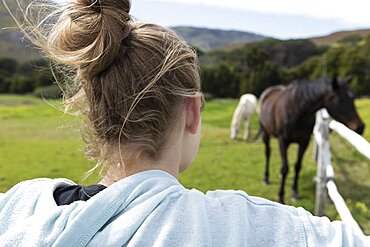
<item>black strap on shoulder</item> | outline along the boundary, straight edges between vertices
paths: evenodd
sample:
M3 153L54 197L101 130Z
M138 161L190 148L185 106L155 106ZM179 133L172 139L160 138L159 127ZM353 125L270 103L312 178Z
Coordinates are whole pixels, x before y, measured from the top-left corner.
M94 185L93 185L85 187L80 185L68 185L60 187L59 187L54 191L53 196L55 201L58 206L63 205L68 205L74 202L75 201L80 201L78 200L86 201L88 200L95 195L106 188L106 186L98 184Z

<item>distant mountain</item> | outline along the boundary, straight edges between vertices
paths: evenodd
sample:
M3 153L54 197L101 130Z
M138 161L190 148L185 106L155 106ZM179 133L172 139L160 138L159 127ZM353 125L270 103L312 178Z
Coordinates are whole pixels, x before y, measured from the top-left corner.
M235 44L246 43L254 42L263 40L268 37L248 32L236 31L231 30L229 31L214 29L203 28L199 28L184 26L178 26L176 27L171 27L171 29L175 31L180 35L190 44L204 51L208 51L213 49L231 45Z
M317 45L328 45L339 42L340 41L347 38L353 37L357 37L362 38L367 36L370 35L370 29L360 29L362 30L345 31L341 31L333 33L329 35L317 37L310 38L308 39Z
M1 1L0 2L0 58L6 57L15 59L19 62L23 62L38 58L41 56L32 46L23 36L20 31L16 28L16 24ZM17 4L15 0L6 0L8 6L13 13L17 14Z
M8 11L2 1L0 1L0 28L14 26L15 24L13 20L9 14ZM6 2L8 6L12 12L16 9L17 5L16 1L14 0L6 0ZM0 32L1 34L1 30Z
M264 40L268 38L264 36L248 32L236 31L231 30L229 31L214 29L189 27L187 26L179 26L171 28L184 38L187 42L203 51L207 52L214 49L220 49L228 51L241 47L248 43ZM0 0L0 57L10 57L22 62L28 61L40 57L40 53L35 49L32 46L26 39L22 39L22 34L14 28L16 25L3 4ZM339 32L326 36L310 38L311 41L318 45L328 45L339 41L347 37L356 36L363 37L370 34L370 29L363 30L359 30ZM13 13L17 13L15 0L6 0ZM25 2L29 0L21 0Z
M3 57L12 58L20 62L24 62L40 58L41 54L33 46L33 45L24 38L20 31L8 30L0 32L0 58L5 58Z

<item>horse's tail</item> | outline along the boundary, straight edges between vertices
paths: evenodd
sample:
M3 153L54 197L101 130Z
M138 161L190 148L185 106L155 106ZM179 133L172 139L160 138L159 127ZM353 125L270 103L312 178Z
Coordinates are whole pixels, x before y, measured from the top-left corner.
M260 137L262 133L262 130L261 125L260 125L259 129L253 140L254 142L258 140Z
M261 101L262 103L261 99L259 100L257 100L256 105L255 111L258 116L260 116L261 106ZM260 137L262 133L261 122L259 125L259 129L253 140L254 142L258 140Z

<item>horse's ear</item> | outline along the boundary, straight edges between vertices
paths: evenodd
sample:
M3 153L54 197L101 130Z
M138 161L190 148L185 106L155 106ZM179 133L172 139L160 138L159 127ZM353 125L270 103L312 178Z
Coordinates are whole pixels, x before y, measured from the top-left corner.
M339 88L339 83L337 75L334 75L331 82L332 86L333 89L336 90Z
M354 77L353 75L350 75L346 77L344 81L346 84L350 84Z

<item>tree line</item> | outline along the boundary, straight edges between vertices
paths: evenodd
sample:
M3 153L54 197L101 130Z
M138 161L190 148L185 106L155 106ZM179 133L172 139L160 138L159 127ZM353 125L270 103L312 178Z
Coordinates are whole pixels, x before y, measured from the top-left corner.
M196 49L200 59L203 92L209 97L226 98L235 98L245 93L252 93L258 95L268 86L280 84L287 84L294 80L307 79L317 79L325 76L330 77L338 74L341 78L352 74L354 78L350 86L352 90L357 96L370 95L370 36L363 38L356 36L350 36L331 46L318 46L307 40L290 40L284 41L271 39L248 44L242 47L230 51L216 50L206 53ZM1 58L0 63L0 93L29 94L29 93L48 98L61 97L61 91L55 83L49 64L46 60L41 59L23 63L19 63L15 60L10 58Z
M330 46L318 46L307 40L290 40L284 41L272 39L254 43L248 44L241 48L230 51L214 51L204 54L200 58L202 73L203 91L210 97L230 97L234 98L246 93L253 93L259 96L263 90L269 86L280 84L287 84L294 80L313 79L337 75L341 77L352 75L354 78L350 86L353 91L357 96L370 95L370 36L363 38L356 36L352 36L344 39L337 43Z
M0 93L21 94L33 94L37 96L48 98L56 98L61 96L61 91L58 87L54 82L53 74L50 69L49 63L43 59L39 59L23 63L18 63L15 59L9 58L0 58Z

